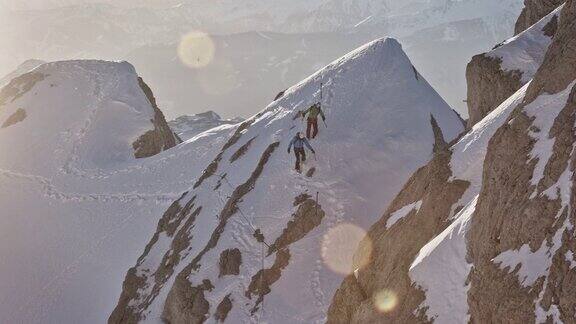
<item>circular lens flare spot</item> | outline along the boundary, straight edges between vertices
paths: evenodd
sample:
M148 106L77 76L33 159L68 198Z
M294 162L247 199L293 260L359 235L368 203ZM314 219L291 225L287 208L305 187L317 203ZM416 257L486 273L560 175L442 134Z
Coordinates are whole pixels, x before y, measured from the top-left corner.
M330 230L324 235L322 243L322 258L325 264L333 271L340 274L347 275L352 274L355 270L360 269L366 266L370 260L372 249L372 245L370 239L366 237L366 231L358 226L347 223L338 225Z
M201 68L210 64L214 58L215 52L215 44L209 35L200 31L193 31L182 37L178 47L178 55L183 64L191 68Z
M374 304L376 308L379 312L386 313L390 312L395 309L398 304L398 297L393 291L389 290L383 290L379 292L374 296Z

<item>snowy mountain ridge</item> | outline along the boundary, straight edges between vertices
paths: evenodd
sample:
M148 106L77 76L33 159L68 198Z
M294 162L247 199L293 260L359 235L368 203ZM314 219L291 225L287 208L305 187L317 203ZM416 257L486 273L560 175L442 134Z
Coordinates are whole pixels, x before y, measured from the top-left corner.
M463 129L462 121L415 70L398 42L392 39L381 39L361 47L287 90L283 96L257 115L234 127L235 131L190 190L172 204L159 222L157 230L134 268L128 272L119 302L109 322L155 322L160 318L169 322L201 322L209 319L243 321L254 319L278 323L311 322L323 321L332 294L341 278L340 270L348 274L351 269L351 242L339 247L334 237L334 246L326 246L325 239L342 226L359 230L369 225L408 174L426 162L435 148L455 138ZM319 100L321 82L324 86L323 104L329 124L312 143L318 156L309 158L302 176L292 171L293 157L285 153L289 140L303 127L300 120L294 118L297 110L305 109ZM360 239L363 234L343 232L344 236ZM318 207L312 198L316 192L320 194ZM374 187L384 182L387 186L375 192ZM330 255L344 253L334 261Z

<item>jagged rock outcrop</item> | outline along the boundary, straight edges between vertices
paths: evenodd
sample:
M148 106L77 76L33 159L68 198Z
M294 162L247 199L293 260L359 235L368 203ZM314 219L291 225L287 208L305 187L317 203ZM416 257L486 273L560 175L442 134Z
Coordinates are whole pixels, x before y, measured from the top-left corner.
M451 181L452 172L449 165L451 153L445 143L437 142L438 150L431 161L413 175L379 221L371 227L363 245L370 243L373 247L371 260L366 267L347 277L333 298L328 314L328 323L380 323L385 321L393 323L404 323L427 322L424 313L415 311L424 298L423 292L413 285L408 274L412 261L423 246L447 227L452 206L457 203L470 184L465 181L456 179ZM392 290L399 296L398 308L387 314L379 312L373 299L383 290ZM421 206L408 209L400 220L391 225L389 220L406 206ZM440 133L438 138L442 138Z
M230 297L230 295L227 295L218 306L215 313L214 318L219 322L225 322L227 318L229 313L231 310L233 306L232 301Z
M468 124L468 128L470 128L485 117L490 112L522 86L522 73L519 71L503 71L501 65L503 61L499 58L491 57L484 54L480 54L473 57L466 70L466 75L468 86L468 97L467 102L469 115Z
M515 28L515 34L518 34L525 30L534 24L547 15L563 3L566 1L564 0L525 0L524 2L525 6L522 11L516 23Z
M559 11L554 7L541 21L537 21L521 34L496 46L492 51L474 56L466 68L467 92L467 101L469 116L468 125L469 129L518 90L532 78L541 64L545 54L557 30Z
M220 256L219 267L219 278L227 275L238 275L240 271L240 266L242 262L242 258L241 251L236 248L234 249L229 249L222 252Z
M181 284L179 280L186 280L178 278L177 281L167 297L166 307L164 309L163 316L163 320L165 323L176 324L200 324L206 321L209 309L209 303L205 297L205 292L213 290L215 288L209 280L204 280L201 285L193 287L187 284Z
M154 116L151 120L155 128L141 135L133 144L135 158L143 158L152 156L175 146L179 141L168 125L162 112L158 107L154 96L151 90L142 78L138 78L139 85L145 94L154 110Z
M370 264L345 280L333 299L328 318L330 323L464 323L531 323L574 322L576 299L575 248L576 196L574 192L576 162L576 1L570 0L563 7L557 23L557 32L531 83L525 85L447 149L448 161L442 162L449 177L431 173L418 179L419 174L437 164L442 155L438 153L431 162L415 174L397 197L382 219L370 231L364 242L372 242L376 251ZM441 197L447 185L462 181L463 188L451 198ZM397 303L379 300L380 291L390 291ZM414 195L419 186L431 192ZM435 207L426 209L428 199L434 202Z
M527 91L527 97L510 118L510 122L496 133L490 144L486 158L483 178L485 186L481 193L469 234L469 254L474 265L470 277L471 288L469 292L470 310L472 318L479 322L493 321L498 318L527 322L559 321L572 322L574 317L576 280L571 256L576 245L574 226L576 219L576 196L573 191L576 162L575 146L576 96L576 1L569 0L563 9L557 35L547 54L543 64ZM543 98L552 96L556 98L553 102ZM544 150L550 153L535 153ZM542 149L543 141L547 147Z

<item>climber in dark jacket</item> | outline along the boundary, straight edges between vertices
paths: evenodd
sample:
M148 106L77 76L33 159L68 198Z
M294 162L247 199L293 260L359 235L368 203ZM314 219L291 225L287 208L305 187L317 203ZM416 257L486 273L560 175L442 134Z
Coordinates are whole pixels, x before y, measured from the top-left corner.
M318 133L318 115L320 115L325 123L326 122L326 118L321 108L320 103L316 103L305 111L304 111L302 115L304 119L308 114L307 123L307 128L306 137L309 139L314 139Z
M294 147L294 151L296 156L296 161L295 168L297 172L301 172L301 168L300 166L301 162L306 162L306 155L304 147L305 146L315 155L315 151L312 147L309 142L302 133L298 132L294 138L291 141L288 148L288 152L290 155L291 148Z

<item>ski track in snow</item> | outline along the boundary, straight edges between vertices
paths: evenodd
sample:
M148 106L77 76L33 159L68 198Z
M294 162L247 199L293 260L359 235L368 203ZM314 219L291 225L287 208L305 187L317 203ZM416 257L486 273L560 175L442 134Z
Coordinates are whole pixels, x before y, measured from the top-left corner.
M171 202L179 198L181 194L175 193L157 194L135 193L120 193L116 194L104 193L85 194L73 193L66 193L58 190L51 180L41 176L24 174L7 170L0 169L0 176L15 179L20 179L36 183L42 186L44 192L44 196L53 199L65 202L76 201L80 202L91 201L101 201L108 202L113 201L126 202L142 200L155 200L159 203L164 203Z

